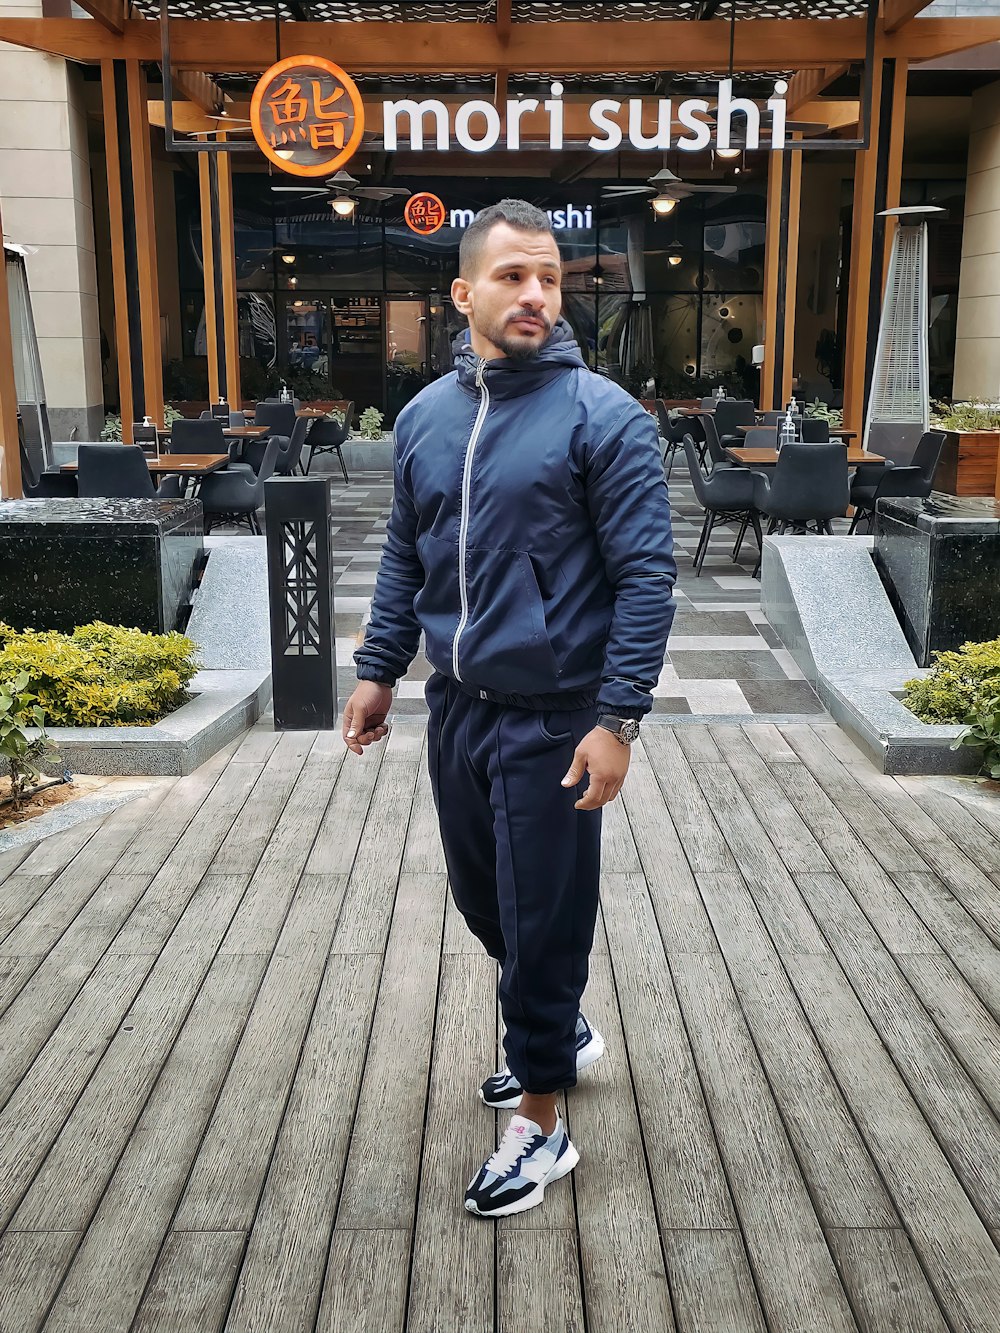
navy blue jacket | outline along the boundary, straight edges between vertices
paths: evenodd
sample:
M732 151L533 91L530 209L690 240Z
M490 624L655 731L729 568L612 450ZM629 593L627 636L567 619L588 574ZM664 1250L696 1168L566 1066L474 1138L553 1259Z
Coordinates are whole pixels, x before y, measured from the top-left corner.
M567 322L560 320L533 361L478 360L465 335L456 345L456 370L428 386L401 411L395 427L394 498L365 642L355 653L358 678L392 684L408 670L423 630L430 664L471 692L507 696L521 706L551 709L584 707L597 700L600 712L639 717L651 708L650 691L659 678L674 607L671 590L675 579L669 505L654 420L624 389L587 369Z

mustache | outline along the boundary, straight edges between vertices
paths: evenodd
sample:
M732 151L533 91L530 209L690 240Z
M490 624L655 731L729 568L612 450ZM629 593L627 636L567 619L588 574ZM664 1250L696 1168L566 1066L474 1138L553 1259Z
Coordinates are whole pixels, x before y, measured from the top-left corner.
M545 312L523 309L509 316L506 323L509 324L521 319L529 319L538 322L542 325L545 332L551 332L551 322L544 313Z

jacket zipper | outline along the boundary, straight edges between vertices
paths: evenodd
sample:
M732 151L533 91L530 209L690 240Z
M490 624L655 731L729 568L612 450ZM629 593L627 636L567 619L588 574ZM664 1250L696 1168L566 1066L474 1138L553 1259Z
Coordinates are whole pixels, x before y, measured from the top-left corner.
M466 559L471 497L471 477L475 450L489 405L489 391L485 384L484 377L486 358L481 358L477 364L476 385L481 395L479 408L467 446L463 471L459 540L459 584L461 612L453 643L453 675L458 682L462 681L459 666L459 648L461 636L467 623L469 614Z

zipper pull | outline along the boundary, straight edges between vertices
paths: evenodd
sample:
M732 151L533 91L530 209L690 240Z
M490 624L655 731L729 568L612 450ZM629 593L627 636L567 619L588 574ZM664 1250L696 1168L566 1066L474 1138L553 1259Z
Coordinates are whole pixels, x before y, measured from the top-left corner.
M476 379L476 386L481 392L484 388L484 375L487 362L485 358L480 358L477 366Z

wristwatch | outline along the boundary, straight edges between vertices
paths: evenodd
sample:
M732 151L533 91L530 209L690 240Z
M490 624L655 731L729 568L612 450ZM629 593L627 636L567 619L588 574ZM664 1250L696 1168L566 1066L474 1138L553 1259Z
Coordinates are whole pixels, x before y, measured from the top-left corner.
M631 718L625 718L607 714L599 716L597 725L611 732L621 744L630 745L639 737L640 725L637 719Z

